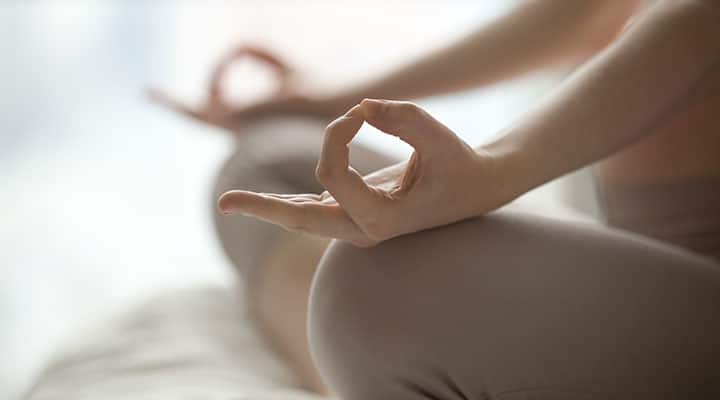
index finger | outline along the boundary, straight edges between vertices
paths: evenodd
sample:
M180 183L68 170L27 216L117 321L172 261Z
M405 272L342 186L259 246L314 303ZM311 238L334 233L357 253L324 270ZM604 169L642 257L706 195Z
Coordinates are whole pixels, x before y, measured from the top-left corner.
M328 191L358 225L363 228L363 217L378 206L378 198L371 187L363 180L362 176L349 165L349 144L364 122L359 106L355 106L346 114L335 120L327 127L316 172L318 180Z
M290 70L287 64L271 53L256 46L244 45L235 49L228 54L217 64L212 73L209 85L209 100L216 102L223 102L222 83L229 67L235 62L244 57L250 57L258 60L266 64L272 68L283 81L289 74Z

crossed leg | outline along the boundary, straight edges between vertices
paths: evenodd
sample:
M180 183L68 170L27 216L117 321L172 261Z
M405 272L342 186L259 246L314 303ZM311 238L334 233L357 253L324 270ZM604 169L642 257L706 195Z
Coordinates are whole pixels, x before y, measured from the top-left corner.
M720 267L710 260L653 240L587 224L572 224L512 211L500 211L487 216L390 240L368 250L335 241L324 255L314 281L310 298L309 336L313 357L325 382L343 400L391 399L658 399L720 398Z
M231 217L222 215L213 207L212 211L219 240L240 278L239 283L244 286L250 311L267 339L298 375L299 383L309 389L322 393L325 388L313 365L308 348L306 329L307 303L312 278L329 241L325 239L285 231L281 228L249 217ZM299 129L292 131L281 129L273 136L260 132L250 133L240 139L235 152L226 160L216 180L212 196L213 205L221 193L233 189L241 189L280 193L318 193L323 189L315 180L315 169L322 139L320 126L316 131ZM353 160L358 168L368 172L391 164L393 159L360 146L352 146Z

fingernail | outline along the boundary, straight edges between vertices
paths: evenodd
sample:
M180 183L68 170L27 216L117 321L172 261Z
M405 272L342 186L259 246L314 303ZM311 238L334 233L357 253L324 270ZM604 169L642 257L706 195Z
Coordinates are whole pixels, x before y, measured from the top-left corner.
M252 214L250 214L241 209L230 207L232 208L220 209L220 210L223 215L228 216L252 216Z
M384 100L376 99L371 99L367 98L361 101L361 106L362 106L366 116L372 117L378 115L383 107L388 103Z
M356 116L362 105L358 104L349 109L344 116L347 117L351 117Z
M235 211L229 208L224 208L220 206L218 208L220 212L224 215L230 216L235 214Z
M217 206L220 212L225 215L233 215L237 214L237 209L232 205L231 196L227 192L219 197L217 202Z

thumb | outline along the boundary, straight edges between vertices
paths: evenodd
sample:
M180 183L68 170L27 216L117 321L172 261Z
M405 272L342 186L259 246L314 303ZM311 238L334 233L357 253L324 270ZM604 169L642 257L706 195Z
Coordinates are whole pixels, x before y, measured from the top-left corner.
M421 153L426 153L436 147L446 144L451 131L423 109L412 102L370 99L364 99L361 103L364 118L367 123L388 134L396 136L410 145Z

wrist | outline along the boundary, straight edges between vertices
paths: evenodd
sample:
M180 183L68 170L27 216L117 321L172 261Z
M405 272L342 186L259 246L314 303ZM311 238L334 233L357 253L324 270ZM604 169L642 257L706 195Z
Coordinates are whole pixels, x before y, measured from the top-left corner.
M535 167L528 159L525 149L507 134L499 138L475 148L477 156L484 160L485 168L489 170L491 180L495 191L503 204L508 203L535 187L533 176Z

